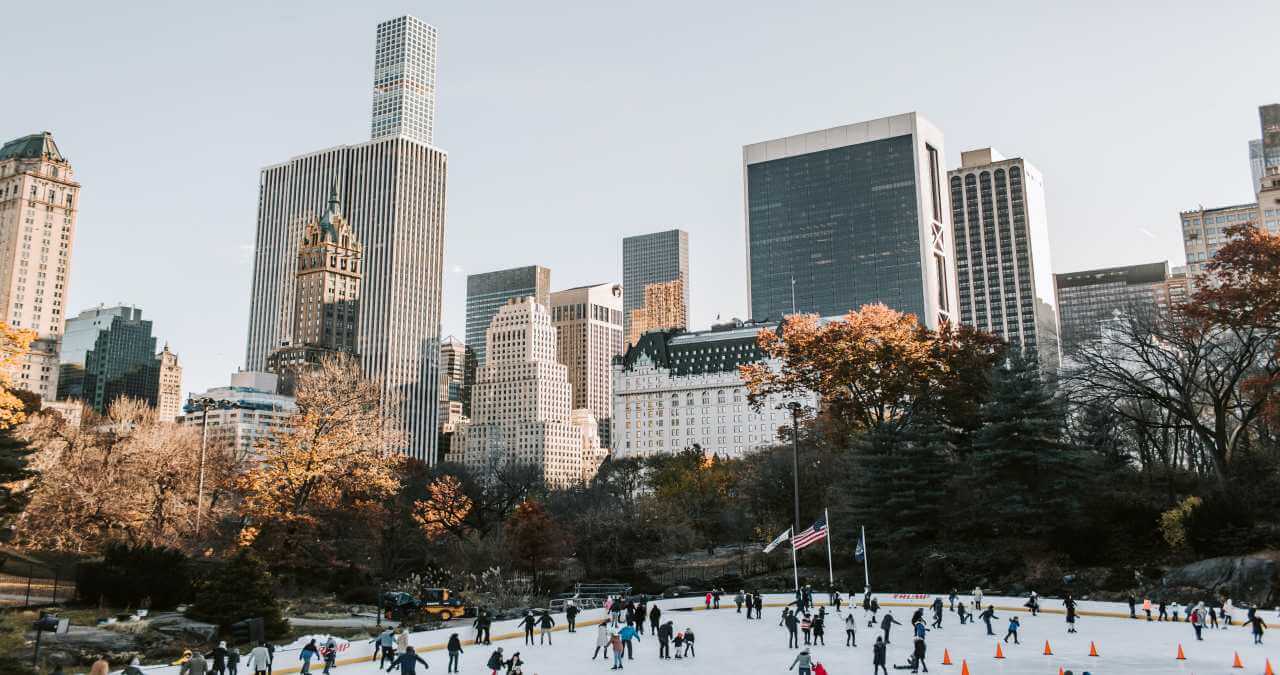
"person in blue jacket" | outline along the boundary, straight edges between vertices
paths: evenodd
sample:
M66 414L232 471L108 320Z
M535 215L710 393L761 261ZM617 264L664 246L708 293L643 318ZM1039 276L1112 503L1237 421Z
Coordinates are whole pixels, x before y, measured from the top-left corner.
M1012 616L1009 620L1007 632L1003 640L1007 644L1010 638L1011 636L1015 644L1020 644L1018 634L1020 623L1018 617Z
M619 636L622 641L628 660L634 660L633 655L632 640L640 641L639 634L633 626L628 625L623 627L619 633Z

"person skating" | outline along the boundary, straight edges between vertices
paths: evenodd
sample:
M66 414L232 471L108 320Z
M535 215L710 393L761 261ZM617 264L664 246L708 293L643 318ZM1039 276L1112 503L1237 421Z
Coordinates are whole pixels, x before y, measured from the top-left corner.
M812 669L812 660L809 649L804 649L796 656L788 670L793 670L798 668L799 675L811 675Z
M957 605L957 612L960 623L962 626L972 621L972 614L968 611L965 603L962 602Z
M327 639L322 651L323 661L324 665L323 670L323 675L330 675L331 670L336 663L336 658L338 650L338 645L336 640L332 635Z
M1130 614L1130 619L1136 619L1136 598L1134 594L1130 593L1127 597Z
M683 658L682 652L684 644L684 636L683 632L677 632L674 637L673 640L675 659L679 660Z
M1166 602L1163 598L1159 601L1158 608L1158 621L1162 622L1168 620L1167 606Z
M300 672L303 675L309 675L309 671L311 661L319 656L319 650L315 640L313 638L299 651L299 658L303 663Z
M1144 597L1142 608L1146 616L1146 620L1151 623L1152 619L1152 604L1150 598Z
M394 631L389 627L370 641L375 645L373 657L379 661L379 669L385 667L386 661L394 659Z
M539 644L540 646L545 638L547 644L552 644L551 635L552 629L556 623L548 611L544 610L538 620L538 624L540 629L539 636Z
M934 615L934 619L932 625L934 629L942 629L943 605L943 601L941 597L936 597L932 605L932 611Z
M873 649L873 675L879 675L882 671L884 675L888 675L888 671L886 666L887 660L886 658L887 646L881 637L877 637Z
M1224 629L1228 628L1232 626L1232 614L1234 614L1234 606L1231 599L1227 598L1223 604L1220 612L1224 623Z
M270 669L271 657L265 642L262 642L256 647L252 649L246 662L246 669L250 671L255 675L267 675Z
M695 637L694 633L690 627L687 626L683 634L684 640L684 656L687 658L692 658L697 656L694 650L695 641Z
M478 615L473 625L476 629L476 633L475 644L491 645L491 634L492 618L487 610L481 610Z
M570 601L566 605L565 614L567 625L567 632L572 633L576 632L576 617L580 611L574 602Z
M530 646L534 645L534 629L537 624L537 619L531 611L526 611L519 624L524 630L524 644Z
M1176 623L1180 621L1180 611L1181 607L1178 602L1174 601L1170 607L1170 612L1172 617L1172 621Z
M596 648L592 658L593 661L598 657L602 657L607 661L609 658L609 646L611 642L611 634L606 622L602 622L598 627L597 631Z
M986 626L987 635L994 636L995 634L992 628L991 621L999 618L994 615L994 605L989 605L980 615L980 617L984 622Z
M1010 637L1012 637L1015 644L1020 644L1019 640L1018 631L1020 624L1018 617L1012 616L1009 621L1007 632L1003 639L1005 643L1009 642Z
M786 627L789 635L788 648L799 648L798 629L800 623L795 614L787 608L784 608L782 618L779 625Z
M712 598L713 600L713 609L719 609L721 596L723 595L723 591L717 588L713 590Z
M800 621L800 627L802 634L803 632L805 646L811 646L811 639L812 621L810 616L808 613L804 613Z
M890 633L892 625L902 625L893 615L891 611L886 613L886 615L881 622L881 628L883 632L884 640L885 644L891 644Z
M980 610L982 605L983 596L983 592L980 586L976 586L973 590L974 606L976 610Z
M447 644L448 659L447 668L447 672L452 673L459 673L459 657L464 651L457 633L452 633Z
M613 665L610 670L616 670L623 669L623 656L624 650L623 643L618 633L611 633L609 646L613 654Z
M668 621L657 629L656 632L659 642L659 659L671 659L670 647L670 643L674 636L674 629L672 621Z
M424 669L429 669L427 662L417 655L413 647L407 646L386 671L391 672L398 664L401 675L415 675L416 671L416 665L420 663L424 666Z
M196 653L191 655L181 666L179 671L179 675L206 675L208 667L208 663L201 653ZM101 657L91 666L90 675L94 675L94 673L106 673L109 669L109 663Z
M745 598L744 592L740 590L735 596L736 613L741 614Z
M1251 629L1253 637L1253 644L1258 645L1262 645L1264 632L1268 627L1261 617L1255 613L1246 623Z
M241 658L241 654L238 648L233 647L228 651L227 658L227 671L229 675L238 675L238 668Z
M638 633L633 626L624 626L618 634L626 651L628 660L633 660L633 653L632 640L639 641Z
M958 595L957 590L953 588L951 592L948 597L949 611L954 612L956 608L956 604L958 599Z
M1218 613L1214 606L1210 605L1208 608L1209 627L1213 629L1218 629L1219 627Z
M820 612L818 616L814 618L812 623L813 639L813 645L821 644L825 647L825 612Z
M649 612L649 618L651 630L656 632L660 625L661 609L655 604Z
M713 592L709 591L705 595L705 609L710 611L712 604Z
M869 604L869 610L871 613L871 618L868 623L868 627L875 627L877 621L877 617L880 606L876 598L872 597Z
M503 667L503 649L498 646L486 662L486 667L491 670L491 675L498 675L498 671Z
M1068 593L1064 601L1064 606L1066 610L1066 620L1068 627L1068 633L1071 634L1077 633L1075 625L1077 618L1076 602Z
M1028 601L1025 606L1029 609L1032 616L1037 616L1040 607L1038 595L1035 591L1031 591Z
M854 619L852 611L850 614L845 616L844 622L846 635L846 647L856 647L856 629L857 621Z
M221 641L218 646L205 655L205 659L212 659L212 672L218 675L222 675L226 670L226 664L228 653L226 646L226 641Z
M912 673L917 673L922 669L926 674L928 671L925 659L927 648L925 638L918 636L913 639Z
M1193 628L1197 641L1203 641L1202 632L1205 621L1205 613L1203 603L1201 603L1191 610L1188 618Z
M913 626L917 623L922 623L924 620L924 616L925 608L921 607L914 610L914 611L908 624Z

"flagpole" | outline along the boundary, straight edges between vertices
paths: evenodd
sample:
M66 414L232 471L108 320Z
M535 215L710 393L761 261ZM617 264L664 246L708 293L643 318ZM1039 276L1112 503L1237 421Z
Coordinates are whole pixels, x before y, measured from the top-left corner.
M832 547L831 543L832 533L831 523L829 516L828 509L824 508L824 519L826 523L827 536L826 537L828 553L829 573L829 590L835 591L832 556Z
M869 557L865 534L865 526L861 526L861 540L863 551L864 573L864 587L870 589L869 578Z
M795 591L799 593L798 576L798 569L796 559L796 548L794 540L795 534L794 531L790 542L793 562L793 574L795 587Z

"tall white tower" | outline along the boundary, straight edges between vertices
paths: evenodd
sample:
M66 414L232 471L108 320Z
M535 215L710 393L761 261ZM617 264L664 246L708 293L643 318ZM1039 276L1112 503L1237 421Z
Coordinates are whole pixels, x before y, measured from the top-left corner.
M436 94L437 29L415 17L406 15L380 23L377 28L371 127L372 139L401 136L411 138L428 145L432 144Z

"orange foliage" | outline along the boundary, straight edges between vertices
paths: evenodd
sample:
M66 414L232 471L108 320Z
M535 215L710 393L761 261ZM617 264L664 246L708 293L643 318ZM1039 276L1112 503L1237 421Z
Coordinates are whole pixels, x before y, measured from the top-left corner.
M465 494L461 482L454 476L446 475L434 479L427 487L429 499L415 501L412 514L415 521L428 538L434 540L450 532L460 532L466 518L471 512L474 502Z

